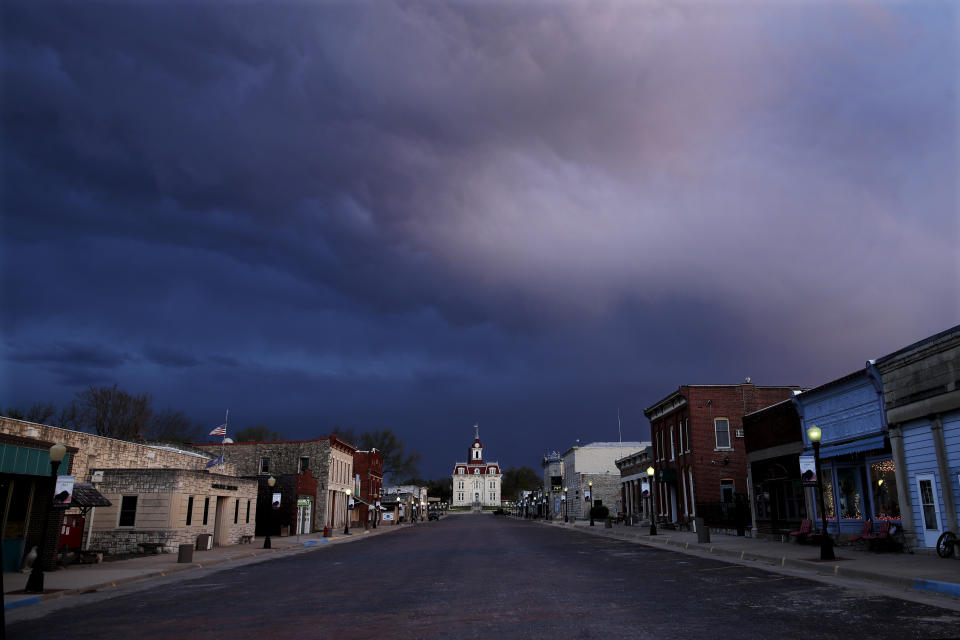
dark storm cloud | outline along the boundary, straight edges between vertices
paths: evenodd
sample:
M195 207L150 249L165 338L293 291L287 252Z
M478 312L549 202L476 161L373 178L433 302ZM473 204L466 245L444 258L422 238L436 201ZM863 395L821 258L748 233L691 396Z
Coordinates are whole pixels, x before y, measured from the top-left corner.
M950 4L584 3L328 3L296 5L6 2L2 8L3 261L0 318L7 343L3 393L26 403L70 394L107 369L130 391L150 391L165 404L216 414L223 404L265 422L276 416L311 431L334 423L395 426L424 447L461 446L443 428L476 420L518 436L517 446L562 448L622 408L636 436L645 429L640 410L682 383L754 381L812 385L955 322L958 312L956 9ZM43 377L56 364L69 367L52 388ZM61 345L95 345L87 355Z
M191 354L175 349L154 345L144 347L143 353L144 357L151 362L162 366L174 368L183 368L194 367L198 365L200 361Z
M59 342L45 345L13 346L8 345L9 358L14 361L27 364L34 363L78 366L111 369L121 366L131 358L128 354L112 349L106 345L100 344Z

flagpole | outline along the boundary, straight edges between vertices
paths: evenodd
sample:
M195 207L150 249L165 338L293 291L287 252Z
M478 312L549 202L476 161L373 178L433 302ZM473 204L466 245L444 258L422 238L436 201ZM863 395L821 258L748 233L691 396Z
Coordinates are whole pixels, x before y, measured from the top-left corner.
M226 410L224 428L225 426L223 437L221 444L220 464L219 466L221 471L223 470L224 462L224 451L225 441L227 437L228 426L229 418L229 409Z

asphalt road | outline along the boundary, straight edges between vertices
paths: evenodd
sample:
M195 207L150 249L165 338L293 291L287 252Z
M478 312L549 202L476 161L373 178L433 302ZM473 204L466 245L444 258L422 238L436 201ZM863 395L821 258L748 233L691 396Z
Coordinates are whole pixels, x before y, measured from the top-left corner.
M393 532L286 558L250 564L106 598L101 594L71 596L47 617L8 623L7 638L41 639L266 638L485 638L798 638L947 638L960 636L960 613L926 605L723 562L589 535L567 529L487 515L457 515Z

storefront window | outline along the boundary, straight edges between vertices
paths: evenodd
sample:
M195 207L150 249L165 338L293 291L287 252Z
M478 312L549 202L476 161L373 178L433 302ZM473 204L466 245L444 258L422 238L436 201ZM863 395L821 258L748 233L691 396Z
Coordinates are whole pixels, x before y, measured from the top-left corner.
M825 467L822 471L823 478L822 480L824 495L824 501L827 519L834 519L836 516L834 501L833 485L833 481L831 469ZM819 509L819 504L817 506Z
M898 500L894 461L890 460L873 462L870 466L870 477L874 508L874 520L900 519L900 509Z
M837 470L838 495L840 516L844 519L863 519L862 502L862 497L860 488L860 484L857 477L858 473L856 468L841 468Z

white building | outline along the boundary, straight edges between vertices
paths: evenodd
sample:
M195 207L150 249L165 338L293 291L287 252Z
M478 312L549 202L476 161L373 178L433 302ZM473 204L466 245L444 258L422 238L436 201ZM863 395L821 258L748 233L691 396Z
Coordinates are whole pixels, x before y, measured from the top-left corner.
M571 520L589 518L589 506L602 504L609 508L611 515L615 515L622 510L620 495L620 471L616 464L616 460L646 448L651 442L596 442L585 445L572 447L561 455L564 474L564 485L567 490L567 511Z
M500 465L494 461L485 461L483 455L483 446L479 438L479 427L475 425L475 438L468 451L468 458L466 462L456 462L452 477L452 503L453 507L464 506L482 506L501 507L501 489L502 475Z

